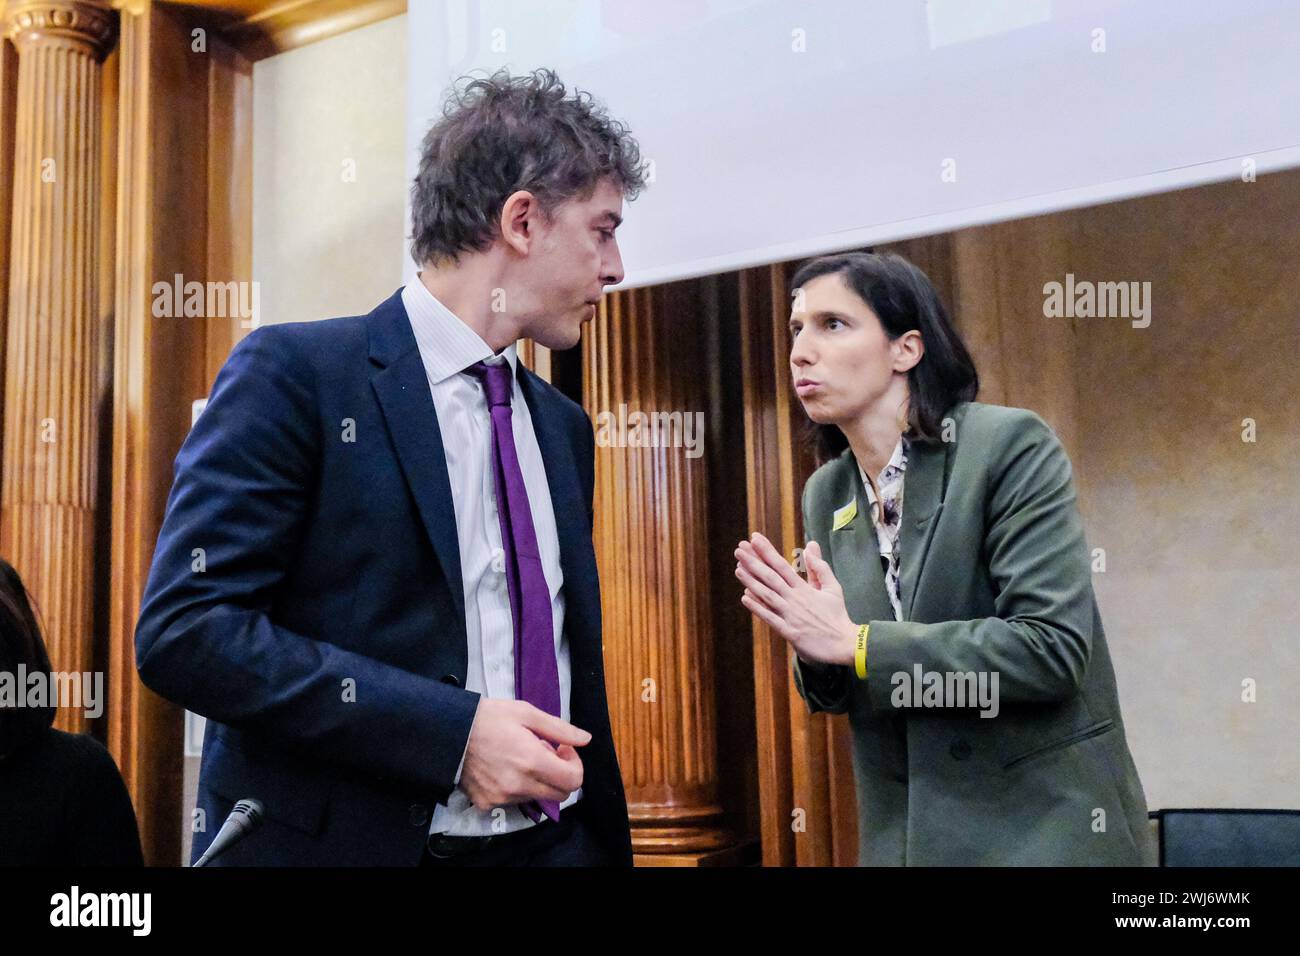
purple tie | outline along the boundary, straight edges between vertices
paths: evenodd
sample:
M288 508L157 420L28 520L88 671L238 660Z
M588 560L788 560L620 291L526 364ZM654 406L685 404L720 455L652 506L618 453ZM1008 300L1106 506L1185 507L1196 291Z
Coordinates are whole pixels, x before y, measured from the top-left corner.
M515 697L559 718L561 713L558 671L554 640L554 621L548 584L545 577L526 488L516 448L511 405L513 387L512 368L507 360L494 364L477 362L466 370L483 381L491 417L493 437L493 467L505 565L514 630ZM520 808L535 823L543 814L558 822L561 810L557 801L533 801Z

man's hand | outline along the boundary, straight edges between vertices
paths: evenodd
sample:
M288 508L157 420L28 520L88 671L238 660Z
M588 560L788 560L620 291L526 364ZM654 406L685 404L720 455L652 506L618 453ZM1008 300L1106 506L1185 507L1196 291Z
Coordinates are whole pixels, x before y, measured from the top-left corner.
M746 588L741 600L744 606L790 644L804 661L849 665L854 663L856 626L848 616L841 587L814 540L803 550L809 580L802 578L763 535L755 533L751 541L741 541L734 553L737 559L736 576Z
M480 699L468 741L459 785L475 807L481 810L538 800L563 801L583 784L583 766L575 748L589 743L592 735L524 701Z

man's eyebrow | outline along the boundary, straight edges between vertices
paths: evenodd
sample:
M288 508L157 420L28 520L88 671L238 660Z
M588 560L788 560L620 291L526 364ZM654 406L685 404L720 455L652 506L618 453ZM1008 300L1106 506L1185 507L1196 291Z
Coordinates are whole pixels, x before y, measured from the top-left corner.
M621 216L611 211L605 211L598 221L612 222L614 227L617 228L623 221Z

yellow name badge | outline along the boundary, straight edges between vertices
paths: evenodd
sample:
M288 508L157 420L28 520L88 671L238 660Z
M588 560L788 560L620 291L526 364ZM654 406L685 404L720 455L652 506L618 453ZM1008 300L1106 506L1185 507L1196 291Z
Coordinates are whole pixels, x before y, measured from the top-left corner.
M833 515L832 531L839 530L846 526L856 517L857 510L856 499L848 504L836 510Z

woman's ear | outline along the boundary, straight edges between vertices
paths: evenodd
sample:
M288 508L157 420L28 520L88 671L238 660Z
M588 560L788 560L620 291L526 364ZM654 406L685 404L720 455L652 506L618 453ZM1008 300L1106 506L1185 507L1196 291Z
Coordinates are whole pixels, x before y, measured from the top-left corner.
M924 343L919 330L912 329L906 332L890 343L894 355L893 370L902 373L908 372L919 363L924 354Z

